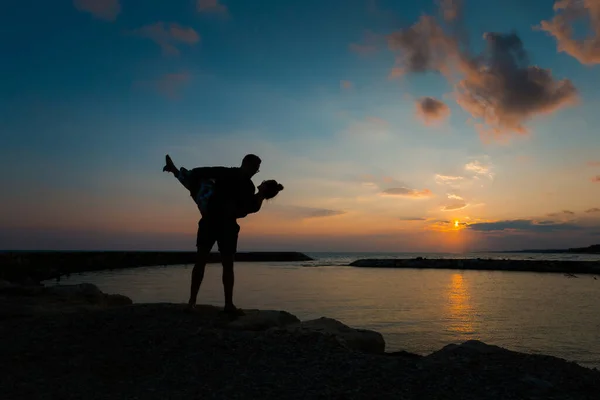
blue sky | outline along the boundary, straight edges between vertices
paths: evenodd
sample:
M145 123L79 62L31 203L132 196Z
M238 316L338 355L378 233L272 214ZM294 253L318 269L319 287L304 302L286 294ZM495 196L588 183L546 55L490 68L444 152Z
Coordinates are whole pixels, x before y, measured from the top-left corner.
M237 165L245 153L259 153L264 163L254 182L275 177L286 189L258 213L242 221L241 249L449 251L588 245L596 242L599 185L593 178L600 173L598 114L600 84L597 48L582 52L556 32L533 28L560 15L549 1L464 1L462 21L444 21L436 1L401 2L378 0L346 1L179 1L85 0L54 2L11 0L1 18L6 34L0 40L4 61L0 65L0 134L3 142L0 169L7 205L0 215L0 248L66 248L192 249L198 214L186 191L160 170L167 152L182 166ZM475 91L481 72L466 70L463 61L475 59L486 47L485 32L518 35L528 56L518 71L537 66L552 73L547 98L510 83L517 70L491 77ZM400 63L410 58L411 43L391 49L390 40L419 23L424 15L433 16L444 29L443 61L420 72ZM482 90L489 109L505 123L490 141L479 133L491 127L463 102ZM468 33L461 57L449 43L454 26ZM431 97L436 110L418 112L422 97ZM573 89L564 94L555 88L564 79ZM461 81L469 85L466 97L457 95ZM456 67L452 79L444 71L447 66ZM389 77L395 67L404 69L401 75ZM582 31L595 20L576 25ZM587 0L591 11L600 2ZM524 106L510 108L524 98ZM515 131L520 123L528 132Z

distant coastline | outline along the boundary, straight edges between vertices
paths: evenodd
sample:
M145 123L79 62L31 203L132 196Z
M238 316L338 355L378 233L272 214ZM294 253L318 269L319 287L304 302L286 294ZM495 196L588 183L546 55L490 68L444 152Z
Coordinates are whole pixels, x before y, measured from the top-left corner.
M511 253L528 253L551 254L562 254L566 253L579 254L600 254L600 244L596 244L585 247L562 249L526 249L522 250L500 251L487 251L484 253L498 253L502 254Z

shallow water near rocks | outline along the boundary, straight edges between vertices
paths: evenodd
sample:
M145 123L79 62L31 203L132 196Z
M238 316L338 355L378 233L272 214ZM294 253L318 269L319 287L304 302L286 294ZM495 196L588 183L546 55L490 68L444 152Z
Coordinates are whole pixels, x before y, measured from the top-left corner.
M517 351L547 354L575 361L584 366L600 368L600 282L587 274L568 279L565 275L518 272L358 268L338 266L308 267L306 263L237 263L236 268L235 302L239 307L286 310L304 320L325 316L337 319L352 327L376 330L384 335L388 351L404 350L427 355L449 344L475 339ZM103 292L124 294L137 303L170 302L181 303L187 300L192 265L176 265L78 274L62 280L60 284L95 283ZM198 303L222 305L221 266L212 263L207 268Z

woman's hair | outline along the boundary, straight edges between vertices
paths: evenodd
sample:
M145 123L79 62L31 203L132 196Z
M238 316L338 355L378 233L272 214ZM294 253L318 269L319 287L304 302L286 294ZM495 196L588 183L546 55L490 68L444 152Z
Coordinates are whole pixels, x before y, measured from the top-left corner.
M262 183L261 186L263 186L263 193L265 197L265 199L271 199L278 195L280 191L284 190L284 186L279 183L275 180L267 180Z

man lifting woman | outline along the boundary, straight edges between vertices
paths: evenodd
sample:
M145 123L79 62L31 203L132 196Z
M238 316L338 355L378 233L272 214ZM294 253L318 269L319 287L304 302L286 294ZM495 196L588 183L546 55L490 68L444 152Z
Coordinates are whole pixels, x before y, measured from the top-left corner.
M284 187L275 180L263 181L258 187L258 193L251 179L259 170L262 160L254 154L248 154L243 159L240 167L200 167L189 170L176 167L169 155L166 156L166 164L162 170L173 174L188 191L200 210L202 216L199 222L196 241L197 257L192 273L190 296L188 304L189 310L195 307L199 290L204 276L205 268L211 250L216 241L220 253L223 269L222 279L224 288L225 302L224 312L236 315L243 315L242 311L234 306L233 299L234 275L234 260L240 228L236 220L259 211L264 200L274 198Z

